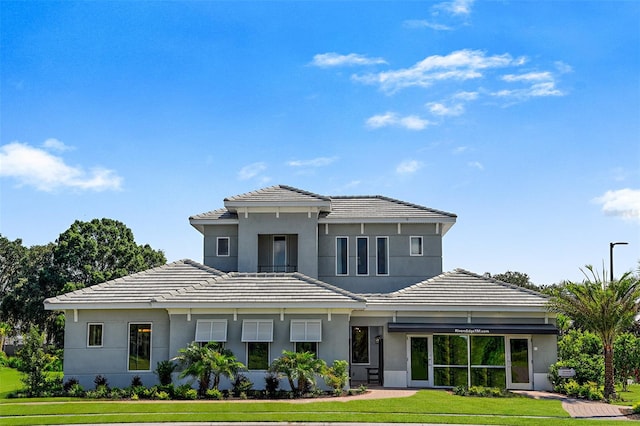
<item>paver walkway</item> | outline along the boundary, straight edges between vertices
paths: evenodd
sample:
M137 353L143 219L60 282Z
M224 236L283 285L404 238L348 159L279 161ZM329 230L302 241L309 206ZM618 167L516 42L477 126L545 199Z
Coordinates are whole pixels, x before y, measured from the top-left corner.
M594 401L590 401L574 399L561 394L538 391L513 391L536 399L558 399L562 401L562 407L574 418L587 418L607 420L629 420L621 410L630 408L628 407L620 406Z

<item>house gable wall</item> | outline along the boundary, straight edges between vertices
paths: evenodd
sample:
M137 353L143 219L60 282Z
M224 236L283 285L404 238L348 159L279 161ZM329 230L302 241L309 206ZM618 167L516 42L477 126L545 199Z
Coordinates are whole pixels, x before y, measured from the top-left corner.
M230 225L204 225L204 265L226 272L238 271L238 225ZM229 237L229 256L217 256L217 242L219 237Z

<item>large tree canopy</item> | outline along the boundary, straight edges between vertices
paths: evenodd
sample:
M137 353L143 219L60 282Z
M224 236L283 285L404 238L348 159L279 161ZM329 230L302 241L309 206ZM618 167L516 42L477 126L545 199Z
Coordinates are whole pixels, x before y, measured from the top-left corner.
M61 234L55 243L27 248L23 247L21 240L10 241L0 235L0 290L0 321L7 321L14 329L19 328L26 330L33 325L46 332L48 340L60 345L62 338L63 318L60 314L44 311L43 300L69 291L120 277L164 264L166 260L163 251L154 250L148 245L139 245L135 243L132 231L121 222L110 219L95 219L89 222L75 221L70 228Z
M598 277L591 267L586 268L592 273L581 283L567 282L555 289L549 303L549 307L552 311L566 315L574 321L574 326L594 333L602 339L605 370L605 378L604 397L608 399L615 396L613 363L614 359L614 351L613 347L616 336L622 333L630 327L634 321L635 316L640 312L640 280L628 272L619 279L609 282Z
M155 251L148 245L137 245L134 240L133 232L120 221L105 219L94 219L89 222L75 221L70 228L59 236L54 249L54 264L59 270L64 282L80 283L85 287L164 264L166 260L163 251Z

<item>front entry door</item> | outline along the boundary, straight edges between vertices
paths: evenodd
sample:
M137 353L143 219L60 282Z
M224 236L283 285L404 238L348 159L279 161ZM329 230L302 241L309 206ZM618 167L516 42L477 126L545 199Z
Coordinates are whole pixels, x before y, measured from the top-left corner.
M520 338L508 337L507 354L507 387L510 389L532 389L532 371L531 348L531 342L530 338Z
M407 343L408 348L407 353L409 354L408 361L408 387L430 387L431 385L430 373L431 367L430 345L429 343L430 337L424 336L409 336Z

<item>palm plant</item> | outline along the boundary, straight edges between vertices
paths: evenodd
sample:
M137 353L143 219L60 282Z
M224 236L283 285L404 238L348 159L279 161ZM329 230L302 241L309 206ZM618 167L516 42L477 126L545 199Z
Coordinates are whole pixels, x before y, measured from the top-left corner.
M181 379L187 376L193 376L198 380L199 384L198 392L202 396L210 389L211 379L213 375L213 382L211 388L218 390L221 375L225 376L232 380L239 371L245 368L243 364L237 361L231 350L222 349L219 344L211 342L201 346L198 343L194 342L187 347L179 350L179 355L173 359L177 361L185 368L180 375Z
M604 375L604 399L610 399L615 396L613 357L613 346L617 335L623 332L633 323L635 317L640 311L640 280L630 273L624 274L620 279L607 282L605 278L600 278L591 266L586 266L590 274L585 273L586 279L580 283L567 282L553 291L548 306L551 311L563 314L571 318L576 326L594 333L602 339L605 370Z
M269 368L269 371L280 376L285 376L289 383L291 390L299 396L303 394L309 384L315 387L316 379L316 375L321 374L324 370L326 366L325 362L317 357L311 352L294 352L284 350L279 358L275 359Z

